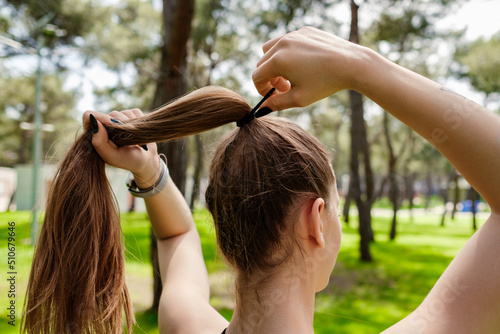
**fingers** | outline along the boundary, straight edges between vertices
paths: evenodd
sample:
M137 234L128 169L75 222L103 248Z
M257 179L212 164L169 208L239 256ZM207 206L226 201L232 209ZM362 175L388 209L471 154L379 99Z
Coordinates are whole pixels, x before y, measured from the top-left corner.
M113 111L109 113L109 116L113 119L117 120L124 123L125 122L129 119L124 113L117 111Z
M281 36L270 40L264 44L262 48L264 53L267 53L277 42L283 38L283 36Z
M91 114L99 121L106 126L113 126L114 124L111 120L112 117L121 121L125 120L127 119L119 119L123 116L118 115L121 113L114 111L113 112L109 114L105 114L89 110L87 110L83 115L83 124L85 129L88 130L90 129L89 120L89 115ZM120 118L115 118L115 117L119 117Z
M260 66L267 61L275 54L276 49L274 46L280 41L282 37L281 37L270 41L265 44L264 44L263 48L264 54L258 62L257 65L258 68ZM270 47L265 47L268 46Z
M97 119L98 130L96 134L95 132L92 137L92 144L98 153L103 157L109 155L109 153L117 149L116 145L111 141L109 140L108 135L106 129L102 123ZM94 115L94 113L91 114Z
M277 78L271 80L271 85L275 88L280 92L285 92L289 91L291 87L291 83L287 80L281 76Z
M117 147L109 138L105 127L102 122L97 120L98 131L92 135L92 144L98 153L104 160L108 164L120 168L127 169L133 172L142 169L144 165L147 165L149 160L157 155L156 144L148 144L151 149L149 153L138 146L134 145L121 147Z
M144 115L142 111L140 109L136 108L130 110L133 114L136 117L134 118L141 117Z
M290 91L283 93L279 93L272 96L266 101L265 105L273 110L282 110L293 107L301 107L305 106L300 102L298 90L291 89Z
M104 124L112 124L109 119L108 115L93 111L89 110L88 110L84 112L83 117L83 124L85 129L88 130L90 129L89 116L91 114L99 121Z
M257 89L260 94L264 95L273 87L280 91L285 91L289 90L289 82L288 85L286 79L281 77L277 71L271 71L276 68L272 58L276 50L272 48L285 36L281 36L271 40L267 42L263 45L263 50L264 54L257 64L257 70L253 73L252 78Z
M109 116L114 119L124 123L132 119L144 116L143 112L139 109L136 108L134 109L119 111L113 111L109 113Z
M283 82L278 79L282 77L278 71L277 72L277 67L273 65L273 61L274 60L270 59L261 65L254 71L252 75L252 79L257 90L259 94L264 95L272 88L271 81L278 82L283 86Z
M139 109L131 109L129 110L124 110L120 112L119 113L127 118L127 120L136 118L144 116L141 110Z

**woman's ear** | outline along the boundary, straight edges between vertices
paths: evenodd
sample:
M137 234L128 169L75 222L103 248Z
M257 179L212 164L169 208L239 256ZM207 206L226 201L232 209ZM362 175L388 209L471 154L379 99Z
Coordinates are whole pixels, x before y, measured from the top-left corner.
M300 220L301 230L300 234L306 238L309 242L309 244L313 243L314 247L325 248L325 243L323 233L323 222L321 218L321 214L324 209L325 205L325 201L321 198L316 198L312 203L310 202L302 208L301 216Z

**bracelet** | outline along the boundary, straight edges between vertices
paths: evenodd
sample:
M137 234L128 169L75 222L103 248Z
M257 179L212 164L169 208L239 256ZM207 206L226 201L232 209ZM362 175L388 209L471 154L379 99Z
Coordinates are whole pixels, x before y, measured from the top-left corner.
M135 197L150 198L156 195L162 191L166 185L169 177L169 170L167 166L165 161L159 157L161 168L161 173L158 179L154 185L150 187L145 189L141 189L137 186L133 177L132 173L129 173L126 183L129 192Z

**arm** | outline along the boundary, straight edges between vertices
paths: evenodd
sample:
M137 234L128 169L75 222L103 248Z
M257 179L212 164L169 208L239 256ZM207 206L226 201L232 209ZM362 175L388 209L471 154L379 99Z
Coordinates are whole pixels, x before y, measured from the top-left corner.
M189 208L182 195L170 178L163 191L153 197L145 199L148 215L153 229L158 239L158 252L160 272L163 288L159 310L159 325L161 333L197 333L220 331L227 326L227 321L208 304L210 295L208 277L201 249L200 239ZM103 124L111 124L110 117L122 121L143 115L139 109L120 112L114 111L108 115L92 113L98 120L99 132L93 135L92 143L100 155L108 164L132 171L138 188L147 188L153 185L158 177L159 163L156 144L148 144L148 152L137 146L117 147L109 140ZM87 121L89 112L84 115L84 120Z
M432 81L388 61L371 50L312 28L307 28L270 41L264 45L264 55L252 77L259 92L264 93L272 86L279 86L281 91L267 101L267 106L279 110L291 107L304 106L330 95L342 89L354 89L364 94L419 133L444 154L470 183L488 202L492 211L491 217L467 243L452 262L424 301L415 312L387 331L387 333L492 333L500 330L500 259L500 172L500 119L482 107L458 95L448 91Z
M396 65L370 50L367 50L369 66L366 66L366 77L356 86L358 90L420 134L438 149L457 169L464 177L485 199L489 204L493 213L500 213L500 175L498 171L500 165L500 128L500 118L496 115L479 105L461 96L446 89L434 82L402 67Z
M270 41L264 45L264 54L253 75L254 84L262 95L273 85L283 92L276 94L265 103L274 110L305 106L343 89L354 89L364 94L420 134L444 154L457 169L468 181L488 202L493 212L500 213L500 173L496 172L500 167L500 155L494 152L500 152L500 118L482 107L457 94L450 92L434 82L387 60L370 49L348 42L340 38L312 28L306 28ZM284 77L290 82L287 87Z

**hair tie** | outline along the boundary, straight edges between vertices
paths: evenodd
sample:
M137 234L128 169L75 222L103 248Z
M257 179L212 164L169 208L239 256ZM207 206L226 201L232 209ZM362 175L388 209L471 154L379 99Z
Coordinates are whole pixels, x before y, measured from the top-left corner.
M272 94L275 90L275 88L272 88L263 98L251 111L251 112L246 115L236 123L238 127L240 127L246 124L247 124L255 118L263 117L264 116L272 112L271 108L265 107L258 109Z

